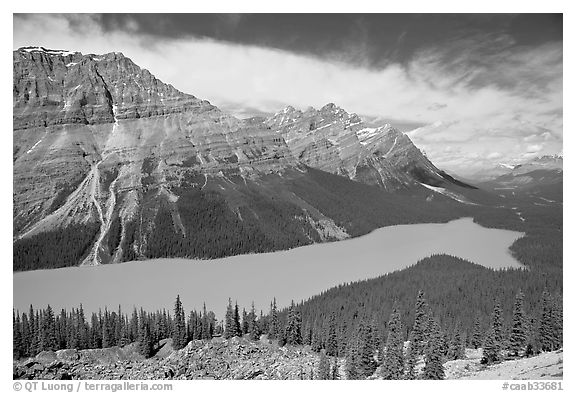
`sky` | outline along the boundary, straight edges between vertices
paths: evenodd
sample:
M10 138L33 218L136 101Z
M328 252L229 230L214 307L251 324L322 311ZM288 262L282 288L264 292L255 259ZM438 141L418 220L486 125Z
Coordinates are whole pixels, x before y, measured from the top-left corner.
M331 102L366 119L369 124L389 123L406 133L439 168L465 176L501 163L517 163L545 154L563 154L563 17L558 14L185 14L15 14L13 18L13 49L30 45L92 53L121 52L160 79L182 91L204 99L237 116L269 115L289 105L302 109L312 106L317 108Z

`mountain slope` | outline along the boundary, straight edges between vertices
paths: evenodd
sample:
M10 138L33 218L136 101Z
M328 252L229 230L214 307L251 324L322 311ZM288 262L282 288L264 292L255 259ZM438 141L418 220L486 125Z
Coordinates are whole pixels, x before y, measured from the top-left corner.
M14 51L13 128L14 270L22 270L77 265L92 265L166 256L205 258L282 249L360 235L386 225L456 219L464 204L460 192L473 190L435 168L404 135L389 127L368 131L357 118L332 105L302 116L306 119L284 128L280 119L236 119L208 103L161 82L120 53L96 55L29 47ZM314 133L299 131L312 118L318 121ZM333 145L325 149L312 148L323 143Z
M354 114L350 114L331 103L318 110L310 108L303 112L290 106L266 120L266 124L273 130L283 136L294 157L309 166L340 175L346 176L357 181L382 187L387 190L393 190L424 186L442 187L455 191L460 188L475 188L456 180L434 166L411 141L407 136L389 125L373 128L366 126L361 118Z

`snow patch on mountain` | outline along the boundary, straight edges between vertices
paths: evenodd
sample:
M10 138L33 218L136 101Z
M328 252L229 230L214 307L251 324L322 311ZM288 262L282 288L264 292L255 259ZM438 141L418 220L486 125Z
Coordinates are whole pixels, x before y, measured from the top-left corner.
M464 198L463 196L451 191L441 187L437 187L433 186L423 183L420 182L421 185L433 191L448 197L461 203L471 205L476 205L476 204L469 201Z

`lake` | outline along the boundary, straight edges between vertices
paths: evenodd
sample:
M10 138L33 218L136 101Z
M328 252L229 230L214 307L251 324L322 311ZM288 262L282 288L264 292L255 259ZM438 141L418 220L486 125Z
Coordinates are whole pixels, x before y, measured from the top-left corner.
M201 309L203 302L222 319L229 297L248 309L252 301L266 313L272 298L276 297L280 307L288 305L292 299L300 301L339 284L378 276L407 267L432 254L444 253L460 257L490 268L522 268L521 264L511 256L508 248L522 233L513 231L485 228L474 223L472 218L462 218L443 224L419 224L384 227L364 236L337 242L311 245L273 253L244 255L206 261L175 259L159 259L118 264L20 272L13 274L14 294L13 306L24 312L32 303L35 307L44 307L49 303L57 312L62 308L77 307L81 302L87 314L107 306L115 310L120 303L124 311L131 312L134 305L150 310L165 308L172 310L176 295L180 294L185 310Z

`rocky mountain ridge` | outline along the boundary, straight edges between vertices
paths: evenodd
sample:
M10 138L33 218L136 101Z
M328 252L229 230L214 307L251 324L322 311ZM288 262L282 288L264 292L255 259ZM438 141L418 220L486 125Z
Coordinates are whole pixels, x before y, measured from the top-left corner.
M408 137L389 126L374 128L365 127L359 117L331 104L302 112L290 107L268 119L237 119L207 102L165 84L118 52L97 55L29 47L14 51L13 127L14 233L15 270L52 266L53 260L59 260L59 266L100 264L145 258L177 256L211 258L240 253L269 251L355 236L381 226L423 220L447 219L440 209L433 211L409 198L431 203L431 192L444 204L468 202L459 192L472 189L438 170L411 142ZM366 209L376 198L388 205L379 218L358 214L358 209ZM329 173L351 180L338 186L350 189L347 195L341 195ZM378 186L386 194L363 191L364 185ZM368 202L361 200L371 193L375 193ZM354 193L362 197L350 199Z

